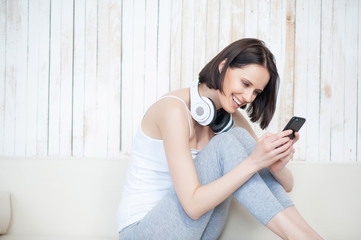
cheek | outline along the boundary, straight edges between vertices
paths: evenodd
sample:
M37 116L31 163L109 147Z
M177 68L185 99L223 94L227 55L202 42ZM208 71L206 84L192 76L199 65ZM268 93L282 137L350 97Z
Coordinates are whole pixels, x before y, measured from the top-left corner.
M252 102L258 97L256 96L254 96L252 100Z

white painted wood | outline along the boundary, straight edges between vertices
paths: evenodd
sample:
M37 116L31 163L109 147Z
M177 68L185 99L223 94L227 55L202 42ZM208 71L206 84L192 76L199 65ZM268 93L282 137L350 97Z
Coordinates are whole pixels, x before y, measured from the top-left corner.
M26 133L26 156L47 156L48 116L48 88L49 66L49 28L50 6L50 2L46 0L42 1L33 1L29 2L29 17L28 46L28 73L27 77L28 81L26 114L27 118Z
M16 51L14 57L15 57L14 80L16 94L15 99L15 153L14 151L15 156L24 156L26 153L26 113L27 97L26 90L28 86L27 77L27 56L27 51L28 29L28 7L27 3L14 2L14 7L16 7L16 11L12 13L14 17L14 21L16 30Z
M110 58L112 55L110 47L109 27L110 23L109 14L109 0L107 0L100 3L98 1L98 12L97 45L97 81L96 79L97 87L97 94L96 98L97 102L96 109L96 120L95 120L97 129L96 136L96 147L97 149L96 156L107 156L108 142L108 122L109 114L109 102L108 91L107 86L109 86L111 81L110 78L111 66L111 62Z
M208 62L214 58L219 51L219 20L220 14L219 12L220 4L219 0L207 0L207 26L206 53L206 62Z
M4 152L5 140L4 136L5 130L5 101L6 91L5 87L6 79L6 46L7 24L7 1L5 0L0 0L0 32L1 30L0 37L0 154L1 156L5 155Z
M108 134L107 143L108 141L107 157L120 157L120 122L121 114L120 110L121 106L120 104L121 98L121 46L121 29L122 13L121 2L118 0L110 0L109 3L109 29L108 27L109 35L108 43L109 47L109 67L105 66L105 71L108 70L109 72L109 83L107 87L109 101L108 120Z
M60 1L56 2L52 2L51 7L51 19L50 26L51 30L50 35L50 57L49 90L49 124L48 151L48 155L60 155L60 108L61 102L60 96L61 74L61 16L62 10Z
M170 59L171 57L170 76L170 90L175 90L181 88L181 71L182 49L182 10L183 8L182 1L172 1L171 12L171 17L172 15L171 22L171 54Z
M159 10L158 29L157 52L158 56L157 61L158 59L157 68L157 77L156 81L157 87L157 98L158 98L166 93L170 90L170 72L171 40L171 20L174 18L171 15L171 10L172 5L171 1L165 0L159 0Z
M19 27L20 22L17 22L17 11L18 9L17 2L9 2L7 7L6 34L6 58L5 91L5 107L4 130L4 156L15 156L15 144L17 139L15 138L16 120L16 88L18 77L17 70L19 70L17 60L18 55L17 52L18 43ZM19 144L23 143L20 140ZM23 80L25 83L27 82Z
M331 115L331 161L344 161L344 153L343 149L344 143L344 124L345 116L344 118L345 102L345 82L343 81L345 74L345 54L344 56L345 48L345 1L335 1L333 8L333 52L332 75L333 80L332 89L332 99L331 104L332 108Z
M359 2L358 5L358 15L359 13L358 20L358 29L357 27L358 35L358 65L357 70L358 76L358 80L357 103L358 101L357 107L358 105L357 114L357 130L356 128L357 134L357 140L356 138L357 146L357 154L356 154L358 163L361 162L361 83L361 34L361 16L360 18L361 10L361 5Z
M50 42L49 38L50 26L50 2L44 0L44 2L40 2L39 6L40 8L41 24L39 22L39 29L42 29L40 36L41 36L38 43L39 49L39 61L42 63L38 65L40 67L38 75L38 113L37 122L37 152L38 156L46 156L48 148L48 120L49 112L48 107L49 97L48 93L49 81L49 46Z
M158 0L153 1L146 1L145 18L145 46L144 79L144 108L145 110L149 108L149 106L155 102L157 98L157 71L158 57L157 55L158 47L162 48L162 46L158 46L158 11Z
M270 19L269 42L265 42L267 46L273 54L275 59L277 68L279 72L280 78L280 84L284 83L283 82L283 77L282 68L283 70L282 61L282 33L281 35L283 24L283 13L282 0L273 0L270 4ZM280 94L280 90L279 90L276 109L274 116L267 130L273 132L280 132L283 128L282 129L285 119L280 114L280 100L281 102Z
M133 122L132 111L133 107L132 103L133 87L133 56L133 49L134 39L133 34L134 24L133 17L134 7L132 1L123 1L122 18L122 86L122 93L121 124L121 148L124 153L129 153L132 141L133 132L132 134L133 125L132 127ZM142 101L137 101L135 106L141 108Z
M132 89L132 96L131 100L132 108L132 118L131 122L132 130L132 139L133 139L137 131L145 111L145 107L144 105L146 100L144 96L145 92L144 84L145 78L144 74L145 58L145 11L146 9L145 0L134 0L134 13L133 17L134 25L133 32L134 30L134 41L132 55L133 53L132 72L133 70Z
M266 46L269 42L269 38L270 16L270 1L264 0L260 0L262 1L257 1L258 15L257 13L258 23L257 28L258 34L257 38L265 42ZM253 123L252 126L258 136L261 136L267 131L260 128L258 123Z
M282 131L287 122L288 122L294 113L294 104L295 60L295 50L296 44L295 39L296 9L296 5L295 1L290 0L285 2L275 2L272 8L279 9L277 12L281 19L281 23L275 22L282 30L282 34L278 34L277 38L282 42L281 49L277 48L279 45L275 43L276 49L275 55L280 78L280 86L278 100L278 109L275 116L279 117L273 126L278 126L276 132ZM272 24L274 17L271 17L271 25ZM277 31L276 27L273 31Z
M194 58L193 57L195 53L194 50L194 35L195 27L194 25L195 5L193 0L183 0L182 25L182 41L181 64L181 88L189 87L194 79L193 70L193 62Z
M270 14L271 16L270 6L271 2L268 0L259 0L261 1L257 1L258 9L258 25L257 27L258 31L258 35L257 37L262 40L266 43L269 43L270 37Z
M84 123L85 81L85 56L86 48L85 50L86 24L86 0L80 0L75 2L74 7L74 53L73 88L73 107L72 109L73 115L72 144L72 155L76 157L84 157Z
M344 141L343 145L344 157L343 161L356 162L357 136L357 131L355 131L357 128L357 78L358 54L355 50L359 47L358 42L354 40L358 38L358 34L354 27L358 18L358 0L345 0L346 7L345 32L345 50L344 55L345 67L344 78L345 88L344 123Z
M84 157L91 157L96 155L97 147L96 143L97 137L96 113L97 99L97 85L96 81L97 77L97 47L98 9L97 0L89 0L85 2L85 44L84 48L86 49L85 54L85 63L84 70L85 68L84 76L85 80L84 85Z
M193 77L192 81L198 80L198 76L200 71L202 70L206 63L206 56L207 48L206 50L207 28L207 16L205 13L205 9L207 9L207 0L201 0L199 1L195 1L194 32L194 43L193 66Z
M245 1L243 0L232 0L232 42L240 39L244 37L244 27L245 11L244 7Z
M309 51L304 50L309 48L308 36L309 20L309 9L313 6L310 6L309 1L298 1L296 4L296 18L295 53L295 64L294 87L294 94L289 96L294 98L294 115L306 118L306 122L305 125L300 132L300 138L295 147L296 151L295 158L301 160L306 160L307 148L308 119L307 119L307 78L308 57ZM289 112L289 119L291 116Z
M319 120L320 126L319 135L320 133L319 144L320 148L318 160L324 162L330 161L330 155L331 151L330 147L331 135L330 137L331 129L331 109L332 111L331 103L333 95L332 92L333 88L332 71L329 66L332 66L333 56L332 50L333 42L333 3L330 4L328 0L324 0L322 3L322 15L321 36L321 50L320 59L321 63L320 96L320 107Z
M319 132L319 119L320 83L320 36L321 28L320 30L321 22L321 1L316 2L309 0L308 7L308 13L307 47L307 67L307 76L305 80L307 81L307 99L306 106L307 130L305 138L307 143L306 148L306 156L305 160L314 161L318 161L319 141L320 137Z
M245 3L245 37L257 38L258 28L257 30L258 22L258 8L257 1L253 0L246 0Z
M219 51L223 50L223 49L231 43L232 37L232 14L230 14L232 11L232 1L220 1L219 4L220 5L219 12L220 15L219 20Z
M149 0L125 1L119 0L95 1L58 1L40 0L25 2L0 0L0 96L0 156L46 156L113 157L129 153L132 141L145 110L159 97L169 91L189 86L204 65L229 43L242 37L260 37L275 55L281 81L276 114L267 131L279 132L292 115L306 116L307 121L301 132L301 139L296 145L295 160L316 161L350 162L360 161L361 144L360 75L360 3L355 0L325 1L320 2L287 0L258 1L180 0ZM252 124L258 135L264 134L256 125Z
M72 103L73 99L72 92L73 70L73 0L63 0L61 7L61 47L61 51L60 80L60 116L59 120L60 128L60 133L59 154L63 156L67 156L71 155L72 145L71 147L72 137Z

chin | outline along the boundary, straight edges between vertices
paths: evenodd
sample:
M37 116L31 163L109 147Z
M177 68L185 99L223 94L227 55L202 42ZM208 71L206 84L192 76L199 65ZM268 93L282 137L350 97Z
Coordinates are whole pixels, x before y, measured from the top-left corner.
M233 106L232 108L223 108L225 111L231 114L235 113L236 112L238 108L236 110Z

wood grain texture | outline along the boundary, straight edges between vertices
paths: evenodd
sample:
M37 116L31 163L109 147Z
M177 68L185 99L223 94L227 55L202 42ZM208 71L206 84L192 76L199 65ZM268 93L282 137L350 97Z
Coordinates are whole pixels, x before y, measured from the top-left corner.
M243 37L257 37L264 41L275 56L281 82L275 116L266 131L279 132L293 115L306 116L306 124L300 132L301 138L297 144L294 160L305 161L360 162L361 150L361 85L360 81L361 57L361 4L356 0L323 1L267 0L233 0L229 1L211 0L136 0L76 1L72 0L56 1L45 0L23 1L0 0L0 156L40 156L117 157L130 153L133 138L137 131L144 112L161 96L171 90L187 87L196 79L203 66L228 44ZM250 123L258 135L265 134L256 123Z

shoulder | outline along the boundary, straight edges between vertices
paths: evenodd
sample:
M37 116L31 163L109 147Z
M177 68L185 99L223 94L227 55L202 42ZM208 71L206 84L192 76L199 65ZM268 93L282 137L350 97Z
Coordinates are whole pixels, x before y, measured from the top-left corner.
M177 114L188 114L189 106L189 89L184 88L186 89L182 89L171 92L163 96L154 104L158 110L159 115L165 115L166 117L172 113Z
M152 113L156 120L158 127L161 132L168 131L178 131L174 128L178 128L185 131L188 137L190 133L189 127L190 129L189 123L190 125L189 118L190 120L189 102L187 98L190 95L184 94L184 91L176 91L178 92L173 92L164 96L159 100L156 103L153 107Z
M179 124L183 122L188 119L188 115L189 113L188 108L186 103L183 99L174 97L166 97L161 99L160 99L157 104L157 115L158 121L162 124L172 123L173 124Z

